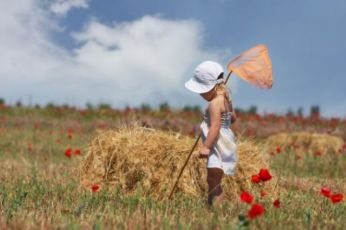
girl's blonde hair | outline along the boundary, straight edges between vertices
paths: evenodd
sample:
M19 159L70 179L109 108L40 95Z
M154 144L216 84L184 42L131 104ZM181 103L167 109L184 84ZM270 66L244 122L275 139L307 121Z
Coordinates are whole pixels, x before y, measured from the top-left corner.
M223 95L227 100L229 104L231 100L231 98L229 92L229 91L226 86L225 83L219 83L221 84L217 84L214 88L215 91L217 95Z

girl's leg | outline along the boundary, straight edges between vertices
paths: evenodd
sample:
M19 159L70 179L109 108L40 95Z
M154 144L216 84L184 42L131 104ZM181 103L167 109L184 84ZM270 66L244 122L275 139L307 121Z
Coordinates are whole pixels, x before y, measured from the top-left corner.
M221 169L217 168L208 168L207 180L209 186L208 201L209 206L211 206L213 204L213 200L215 200L215 203L221 204L223 201L223 194L221 186L221 180L223 175L223 171Z

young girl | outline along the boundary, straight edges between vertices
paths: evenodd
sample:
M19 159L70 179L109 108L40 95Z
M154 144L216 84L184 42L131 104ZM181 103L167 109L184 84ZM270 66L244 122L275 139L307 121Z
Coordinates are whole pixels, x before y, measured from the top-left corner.
M211 207L214 199L216 203L222 203L223 199L223 192L220 184L223 174L229 175L233 175L234 173L236 161L236 147L234 134L230 128L230 125L235 122L236 118L232 104L226 87L223 81L223 69L221 65L212 61L206 61L198 65L194 72L194 77L185 83L186 88L193 92L198 93L206 100L209 102L201 126L203 146L199 151L199 156L202 158L207 158L207 180L209 188L208 203Z

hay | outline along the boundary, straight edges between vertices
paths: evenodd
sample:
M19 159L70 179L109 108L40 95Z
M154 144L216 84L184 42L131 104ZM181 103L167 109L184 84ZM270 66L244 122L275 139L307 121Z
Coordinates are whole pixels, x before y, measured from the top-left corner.
M342 147L344 143L342 139L338 137L326 134L322 134L305 132L295 132L291 133L281 133L273 135L267 138L266 145L274 151L277 146L279 146L283 149L293 149L297 155L301 155L307 153L314 153L318 150L321 154L325 154L328 152L338 152Z
M130 193L139 189L145 195L150 195L157 200L161 200L168 197L170 191L186 158L192 147L195 140L177 133L148 129L141 127L135 126L133 127L124 127L117 130L99 131L97 136L91 141L88 152L81 165L80 177L82 186L90 189L91 184L99 184L102 189L112 188L116 185L125 193ZM260 147L256 145L251 141L244 141L238 142L238 162L235 176L228 176L223 178L223 187L226 198L232 199L239 195L240 190L245 190L250 191L254 189L265 190L269 192L274 190L274 182L267 183L262 187L254 186L250 180L251 176L258 173L259 169L269 167L262 156ZM199 159L193 155L183 173L175 192L182 192L186 195L192 197L199 197L207 195L208 189L206 181L206 160Z

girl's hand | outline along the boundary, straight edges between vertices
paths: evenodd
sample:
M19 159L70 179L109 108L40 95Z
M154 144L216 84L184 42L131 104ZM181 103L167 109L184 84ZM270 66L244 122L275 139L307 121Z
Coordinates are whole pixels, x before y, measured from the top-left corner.
M206 158L208 157L210 153L210 149L205 146L204 146L200 149L199 154L199 158Z

